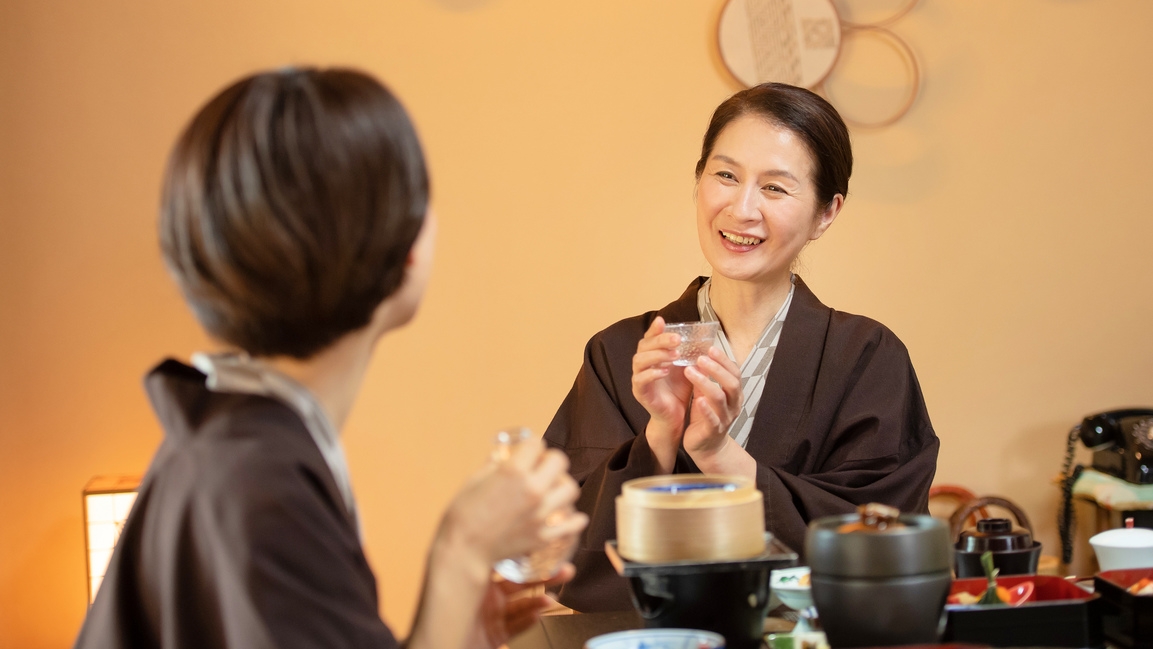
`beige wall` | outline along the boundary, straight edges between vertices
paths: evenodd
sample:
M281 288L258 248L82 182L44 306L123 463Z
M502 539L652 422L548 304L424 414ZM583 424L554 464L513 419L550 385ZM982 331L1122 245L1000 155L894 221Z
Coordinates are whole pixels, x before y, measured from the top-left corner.
M735 89L715 64L711 34L721 0L591 0L563 3L522 0L271 0L190 2L9 0L0 6L0 554L0 647L68 647L86 609L79 490L92 475L142 472L160 437L139 384L145 369L164 355L186 356L204 342L162 269L154 241L154 209L165 150L194 108L227 81L250 70L293 63L350 64L378 73L405 99L422 131L433 172L441 228L437 264L426 304L415 325L383 342L345 436L371 557L377 569L386 618L402 633L409 625L424 549L444 502L485 456L494 429L513 422L543 430L574 377L586 337L618 318L665 304L703 267L692 226L692 168L710 109ZM1089 411L1153 401L1153 267L1149 180L1153 3L1142 0L926 0L894 27L918 53L926 77L920 98L906 118L888 129L854 131L857 165L847 206L830 233L808 252L804 275L826 303L886 322L910 347L942 445L938 479L1023 503L1054 553L1055 487L1067 429ZM844 63L866 83L878 49L849 47Z

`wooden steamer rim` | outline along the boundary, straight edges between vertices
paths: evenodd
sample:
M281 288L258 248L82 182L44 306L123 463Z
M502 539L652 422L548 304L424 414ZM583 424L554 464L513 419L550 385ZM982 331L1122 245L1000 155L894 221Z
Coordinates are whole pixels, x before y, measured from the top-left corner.
M739 476L687 474L641 478L626 482L616 500L618 554L631 561L653 563L676 561L722 561L754 557L765 552L763 496L750 479Z

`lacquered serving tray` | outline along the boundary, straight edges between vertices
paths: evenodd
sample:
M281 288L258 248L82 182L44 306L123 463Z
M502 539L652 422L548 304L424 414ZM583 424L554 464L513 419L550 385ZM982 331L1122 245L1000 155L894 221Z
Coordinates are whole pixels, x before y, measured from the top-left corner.
M1046 646L1051 647L1104 647L1101 622L1100 597L1081 588L1061 577L1040 575L1020 575L998 578L997 585L1009 588L1026 581L1034 582L1034 599L1016 606L1002 605L946 605L948 619L944 641L985 644L996 647ZM953 580L950 595L962 592L979 595L985 591L987 581L983 578Z
M1094 577L1094 590L1102 597L1102 624L1105 637L1111 642L1121 647L1137 649L1153 649L1153 595L1136 595L1128 592L1128 588L1144 578L1153 579L1153 568L1104 571Z

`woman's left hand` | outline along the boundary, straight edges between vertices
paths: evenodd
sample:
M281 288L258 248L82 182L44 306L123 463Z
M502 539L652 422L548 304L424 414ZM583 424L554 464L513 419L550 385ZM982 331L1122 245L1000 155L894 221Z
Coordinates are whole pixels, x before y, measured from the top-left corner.
M468 646L489 649L497 649L506 644L513 637L531 627L540 617L542 611L559 605L544 592L542 587L554 587L571 580L575 573L573 565L569 562L551 580L529 584L519 584L503 580L493 581L486 592L474 631L474 639Z
M728 430L740 410L742 399L740 369L718 347L712 347L707 356L702 356L695 366L686 367L684 374L694 387L689 424L684 433L683 444L686 451L700 464L702 459L706 459L719 453L729 442Z

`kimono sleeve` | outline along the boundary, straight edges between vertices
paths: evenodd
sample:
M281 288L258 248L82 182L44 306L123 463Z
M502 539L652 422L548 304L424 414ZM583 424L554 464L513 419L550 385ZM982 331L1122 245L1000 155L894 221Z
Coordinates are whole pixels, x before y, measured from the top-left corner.
M802 553L807 523L819 517L853 512L858 505L878 501L909 513L927 513L928 492L935 472L939 443L929 419L919 384L905 347L891 331L879 326L866 335L831 336L826 345L811 404L802 421L802 436L789 454L791 460L779 465L758 461L757 482L766 499L766 527L787 545Z

